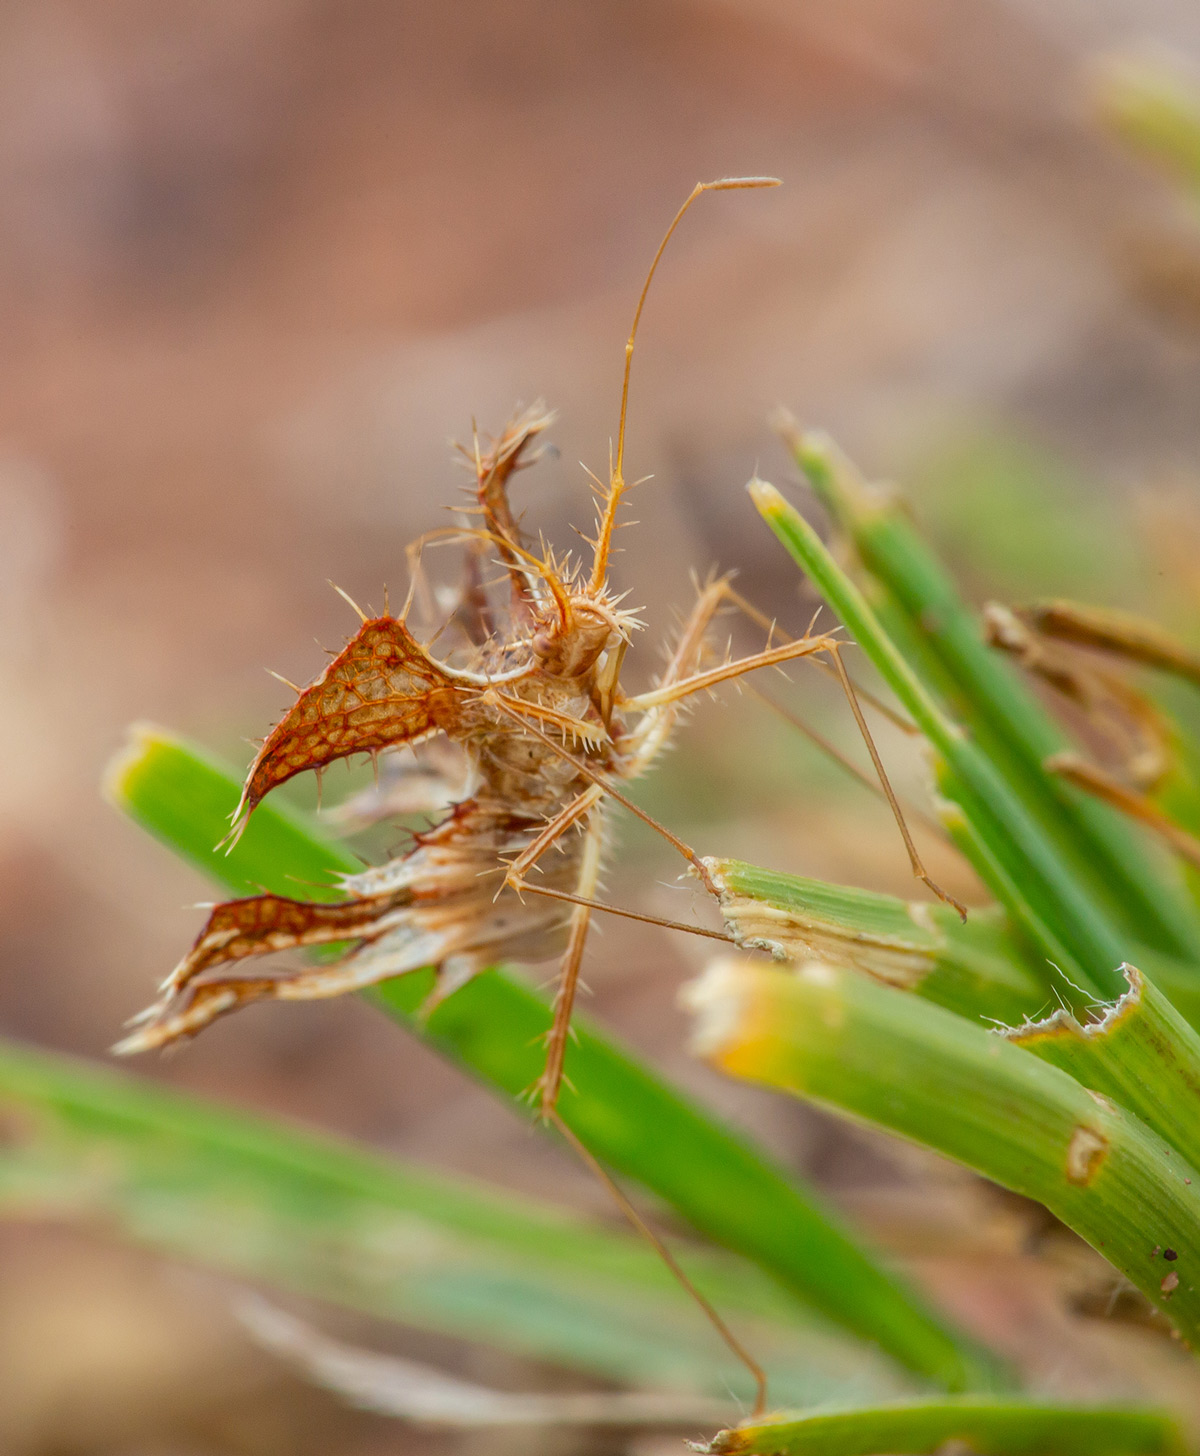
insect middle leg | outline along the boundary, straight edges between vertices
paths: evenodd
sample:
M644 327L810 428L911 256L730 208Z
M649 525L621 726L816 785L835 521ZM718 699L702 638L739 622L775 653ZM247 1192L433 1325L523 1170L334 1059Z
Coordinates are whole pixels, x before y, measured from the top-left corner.
M526 886L525 875L571 826L583 819L603 798L603 788L592 784L549 820L533 842L508 864L505 880L507 886L519 890Z

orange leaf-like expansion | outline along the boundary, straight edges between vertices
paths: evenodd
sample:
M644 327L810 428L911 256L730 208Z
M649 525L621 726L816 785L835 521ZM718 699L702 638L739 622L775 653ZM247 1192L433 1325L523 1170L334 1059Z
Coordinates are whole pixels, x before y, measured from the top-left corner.
M453 730L464 687L419 645L402 621L388 615L365 621L355 636L312 684L303 690L293 707L267 737L252 765L234 818L231 838L235 841L255 807L273 789L298 774L355 754L420 742L441 729Z
M162 986L155 1004L134 1019L132 1032L114 1049L121 1053L143 1052L195 1034L219 1017L258 999L307 1000L336 996L432 964L438 971L435 1001L486 965L508 956L536 961L562 952L571 916L570 905L497 887L505 859L525 848L543 824L541 817L516 817L504 806L486 798L460 803L440 825L415 837L412 849L398 858L344 879L341 888L352 897L340 903L309 903L268 893L215 905L195 944ZM258 969L245 961L336 942L353 943L338 961ZM582 836L572 833L547 866L543 881L552 888L571 891L577 882Z
M300 999L335 994L365 982L339 963L335 966L311 966L289 974L220 972L221 965L285 951L350 940L365 944L394 927L414 898L411 889L402 886L388 892L332 904L304 902L268 893L215 905L196 942L161 988L158 1001L131 1022L136 1029L113 1049L122 1054L161 1046L196 1032L217 1017L251 1001L267 997Z
M383 916L389 911L412 902L413 892L405 887L395 892L336 903L309 902L268 894L225 902L214 907L205 926L191 950L168 979L167 986L177 991L205 970L219 964L280 951L359 938L379 933Z

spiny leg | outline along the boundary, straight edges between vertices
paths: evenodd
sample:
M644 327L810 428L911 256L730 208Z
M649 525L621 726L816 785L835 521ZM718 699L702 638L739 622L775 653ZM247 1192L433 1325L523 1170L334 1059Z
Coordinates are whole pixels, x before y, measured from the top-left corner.
M586 832L588 836L575 895L535 885L514 876L511 868L506 882L522 889L574 904L577 909L571 923L569 941L562 962L547 1045L547 1062L537 1085L542 1120L554 1124L583 1162L601 1182L637 1232L649 1243L733 1354L747 1368L755 1383L754 1415L761 1415L767 1404L766 1374L706 1297L697 1288L659 1235L647 1224L622 1189L564 1121L557 1110L580 968L592 911L597 909L722 940L732 940L731 936L604 905L592 898L598 878L603 831L598 815ZM596 784L596 801L587 790L549 824L543 834L545 849L577 820L581 801L593 812L602 791ZM544 737L537 728L530 728L537 736Z
M553 1009L553 1018L546 1044L546 1064L537 1085L542 1119L548 1122L554 1115L563 1078L566 1051L580 971L592 911L588 902L595 893L599 877L603 847L603 825L600 813L593 811L594 817L584 830L585 839L576 889L582 903L577 903L572 913L567 947L563 955Z
M837 639L823 635L795 640L688 676L626 699L619 705L624 709L640 712L667 706L762 667L779 666L786 662L804 658L840 645Z
M727 576L711 580L701 589L693 606L684 622L677 642L658 686L668 685L695 670L705 645L705 635L719 608L734 597Z
M695 673L683 679L668 673L657 687L645 693L621 700L620 707L634 711L646 711L664 706L756 668L777 665L789 660L807 658L826 671L834 671L816 655L838 644L838 639L826 634L793 638L784 635L782 644L702 673ZM697 605L703 612L693 611L684 633L692 633L694 623L706 625L723 601L735 606L772 635L777 629L775 624L730 586L728 578L722 578L705 589ZM859 697L868 701L905 732L916 733L914 725L886 703L852 683ZM697 656L702 645L702 639L694 642Z
M580 794L560 812L550 819L534 841L507 865L505 884L518 889L524 886L524 875L567 830L599 803L603 795L602 789L593 785Z
M606 790L598 784L592 784L549 821L535 840L507 866L504 886L521 893L525 892L663 927L682 931L708 938L731 941L732 937L724 933L653 915L607 904L599 900L541 885L527 878L527 873L569 828L590 812L602 801Z
M580 770L581 775L592 780L591 785L550 819L532 842L506 866L505 886L521 891L526 889L553 898L571 899L576 903L589 903L531 883L526 877L528 872L568 829L592 810L609 793L663 833L668 833L639 810L585 765L528 721L523 712L527 705L500 694L493 694L493 700L507 715ZM678 928L690 928L657 918L654 922ZM671 842L686 852L686 846L671 837ZM600 902L592 901L592 908L608 909ZM589 725L579 724L581 729Z
M580 1159L604 1185L633 1227L655 1250L679 1283L703 1312L724 1343L749 1372L755 1381L756 1396L751 1418L759 1417L765 1412L767 1404L767 1381L765 1372L733 1332L710 1301L701 1292L682 1268L667 1245L643 1218L631 1201L597 1158L555 1109L548 1117Z
M643 923L680 931L703 937L736 944L735 937L726 933L616 906L594 899L586 899L582 896L544 886L522 879L515 887L520 890L572 904L587 906L590 910L600 911Z
M706 632L720 608L726 604L735 606L771 633L775 626L734 590L728 576L711 580L702 588L682 627L679 638L655 691L661 693L693 675L699 667L704 653ZM636 756L639 770L653 761L673 726L677 704L683 699L669 697L654 709L644 708L647 714L653 712L653 719L638 734L640 741ZM639 700L621 699L621 706L639 708ZM794 639L785 638L785 645L791 645Z
M953 907L965 922L967 909L929 876L911 837L901 808L890 783L840 655L842 644L830 636L797 640L672 682L624 702L625 708L651 710L669 707L690 696L759 668L823 652L831 656L839 680L865 742L908 853L913 873L936 897ZM718 892L708 870L694 850L627 797L595 770L533 725L521 712L525 704L495 692L489 695L498 707L576 768L579 773L606 792L660 834L687 859L708 891L719 899Z
M751 684L744 684L744 690L810 740L824 755L837 764L863 787L876 796L886 800L886 795L877 778L872 778L832 743L798 715L790 711ZM905 803L903 807L907 816L919 819L931 830L949 843L944 826L931 815L912 803Z
M727 599L728 578L719 578L708 582L700 592L681 629L679 637L660 680L658 687L668 687L694 672L700 663L705 644L705 634L717 612ZM678 714L678 704L669 704L647 713L635 736L635 776L651 764L666 744ZM622 700L625 707L629 700Z
M581 962L592 910L601 910L717 939L730 940L729 935L608 906L593 898L601 844L599 819L591 826L577 887L581 893L571 894L531 883L522 876L584 814L593 812L607 791L673 842L686 856L709 888L713 888L707 870L692 851L621 795L520 713L521 705L494 693L491 698L507 715L577 767L593 784L549 821L537 839L509 866L505 884L577 906L560 971L552 1024L547 1041L547 1062L538 1084L542 1119L555 1125L591 1171L599 1178L635 1229L646 1239L756 1383L755 1415L766 1409L767 1387L765 1374L706 1297L697 1289L659 1236L648 1226L615 1181L563 1121L557 1109ZM719 591L711 590L697 603L666 673L672 680L684 671L702 644L703 631L721 600Z
M686 651L699 650L704 624L719 603L717 582L697 605L686 630L688 649L677 652L667 674L671 679L650 692L625 700L621 706L640 711L656 710L650 733L643 733L635 757L635 772L643 769L656 755L669 728L670 711L687 697L759 667L776 665L838 646L835 638L823 637L801 639L704 672L678 677L686 662ZM582 775L661 835L687 860L708 892L719 899L718 891L705 864L695 850L623 794L613 783L549 736L531 721L530 705L492 689L484 697L576 769ZM549 836L539 853L550 844L555 836Z
M889 804L901 833L915 875L939 898L953 906L965 920L965 907L935 884L926 873L909 833L902 808L887 776L860 706L860 700L867 700L897 726L909 733L916 732L915 726L888 705L853 682L845 666L839 645L835 641L827 650L831 663L828 667L818 655L811 658L814 664L835 674L848 701L875 768L878 784L873 783L831 745L798 720L751 687L755 696L785 716L868 787L878 790ZM773 623L724 579L713 585L722 598L736 607L768 632L768 639L776 629ZM928 817L916 811L921 817L934 824ZM787 639L789 643L806 639ZM940 825L935 825L939 833L943 832Z
M689 662L698 666L704 649L704 634L720 606L729 603L768 632L768 640L777 629L775 623L732 587L729 576L709 582L703 589L685 624L674 653L659 687L667 686L677 680ZM807 724L748 683L750 693L807 736L824 752L872 792L886 798L886 791ZM915 732L915 726L888 705L851 680L851 685L860 700L869 702L905 732ZM908 812L922 819L942 837L945 831L940 823L917 808L909 807ZM836 677L836 669L815 656L810 660ZM785 643L796 641L783 633Z
M777 624L734 588L726 578L722 583L724 599L768 633L768 640L779 631ZM911 735L919 735L919 728L887 702L852 680L852 684L860 701L868 703L901 730ZM810 659L817 668L832 675L836 674L834 668L817 656ZM784 642L799 641L785 633L780 633Z

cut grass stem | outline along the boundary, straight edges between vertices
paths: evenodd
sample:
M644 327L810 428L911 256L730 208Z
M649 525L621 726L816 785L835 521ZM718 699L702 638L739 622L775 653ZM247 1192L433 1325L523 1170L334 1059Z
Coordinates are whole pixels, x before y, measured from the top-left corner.
M1127 1407L1083 1407L1028 1401L1003 1401L961 1397L947 1400L895 1402L873 1407L778 1414L719 1434L705 1450L713 1456L870 1456L885 1450L899 1456L927 1456L961 1447L977 1456L1185 1456L1187 1446L1177 1424L1165 1413Z
M689 1003L698 1014L696 1049L722 1071L817 1101L928 1147L1046 1207L1100 1252L1153 1302L1191 1345L1200 1337L1200 1174L1138 1117L1004 1038L928 1002L876 982L857 972L816 962L792 971L738 957L723 957L689 991ZM1178 1255L1168 1267L1158 1255L1167 1247Z

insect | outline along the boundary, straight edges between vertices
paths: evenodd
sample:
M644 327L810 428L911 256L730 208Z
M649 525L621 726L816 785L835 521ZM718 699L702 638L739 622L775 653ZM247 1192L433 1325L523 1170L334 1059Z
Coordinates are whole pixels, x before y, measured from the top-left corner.
M623 787L649 769L663 749L688 698L754 670L822 654L838 675L864 734L866 727L840 656L843 639L827 633L777 641L771 623L765 648L746 658L713 662L706 635L718 611L731 604L755 613L722 577L702 586L656 687L628 695L619 680L626 651L641 622L608 587L608 567L626 484L624 458L631 366L642 309L664 249L689 206L705 192L777 185L772 178L739 178L699 184L679 210L659 245L638 301L626 347L616 448L606 483L593 478L598 516L588 560L561 559L526 540L510 507L507 489L551 420L541 407L520 413L486 450L477 440L469 453L477 524L432 535L460 539L466 546L465 580L441 633L423 645L407 623L422 577L416 561L408 600L399 615L361 616L361 627L270 732L251 765L233 821L233 841L264 796L296 775L356 755L384 756L386 781L377 803L439 809L443 817L388 861L343 878L343 900L329 903L264 894L217 904L193 945L117 1050L141 1051L176 1042L251 1001L326 998L433 964L438 999L496 960L561 960L553 1018L536 1095L543 1118L555 1117L581 963L592 913L607 907L596 899L607 839L607 800L617 800L667 838L713 895L717 889L698 854L627 799ZM335 943L351 945L338 959L279 970L263 964L265 956ZM400 755L425 742L456 746L457 756L420 764ZM903 831L903 821L868 732L867 743ZM442 631L458 646L434 655ZM484 580L493 561L503 573L498 584ZM916 873L929 882L904 830Z

